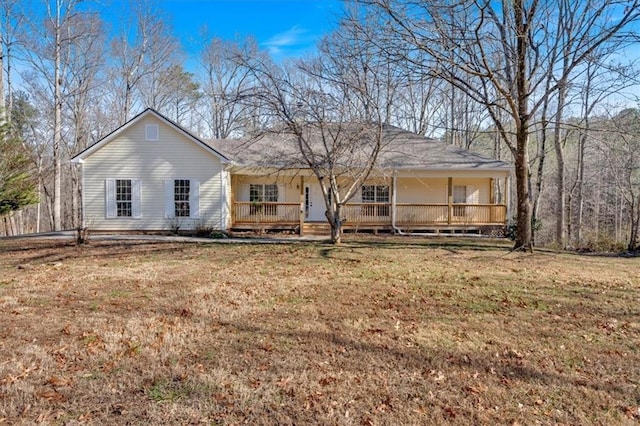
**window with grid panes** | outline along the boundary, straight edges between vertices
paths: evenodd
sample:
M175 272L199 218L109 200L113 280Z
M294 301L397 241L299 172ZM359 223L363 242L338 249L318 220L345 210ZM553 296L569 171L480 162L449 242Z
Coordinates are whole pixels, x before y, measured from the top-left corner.
M174 193L175 213L175 217L189 217L190 215L190 180L186 179L174 179Z
M133 208L132 197L132 181L129 179L115 179L115 192L116 214L117 217L132 217Z
M249 191L250 201L252 204L250 207L250 214L254 214L277 215L277 205L263 205L262 203L273 203L278 202L278 186L275 184L250 184Z
M388 185L362 185L362 203L389 203L390 198ZM363 211L363 215L368 216L389 216L389 205L377 205L375 206L364 206Z

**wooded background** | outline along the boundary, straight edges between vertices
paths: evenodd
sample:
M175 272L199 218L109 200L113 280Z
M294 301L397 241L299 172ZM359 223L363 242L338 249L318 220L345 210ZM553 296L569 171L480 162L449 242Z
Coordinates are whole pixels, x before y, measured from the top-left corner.
M516 247L538 245L595 250L637 250L640 219L640 112L638 102L637 60L639 1L517 0L510 2L474 1L451 5L446 1L370 0L346 2L340 24L319 43L317 56L275 63L254 39L222 40L202 30L195 57L187 56L169 21L153 1L131 1L129 14L117 28L107 28L98 2L71 0L3 0L0 9L0 117L2 146L0 152L0 234L8 235L78 228L81 224L81 192L79 170L68 158L90 146L149 106L204 139L248 136L277 125L299 123L300 111L318 121L375 121L389 124L514 163L517 192ZM32 13L36 3L43 13Z

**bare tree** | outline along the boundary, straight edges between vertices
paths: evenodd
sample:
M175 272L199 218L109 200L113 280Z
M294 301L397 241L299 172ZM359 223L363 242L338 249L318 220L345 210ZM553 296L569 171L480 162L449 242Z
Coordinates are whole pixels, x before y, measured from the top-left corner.
M259 108L250 97L254 83L252 74L243 63L236 60L238 58L258 57L264 54L259 51L256 41L250 39L239 41L226 41L219 38L208 38L205 33L202 37L208 40L199 56L199 62L202 72L200 81L203 92L202 103L202 118L206 125L205 132L212 138L221 139L240 134L253 126L251 122L258 119L256 109Z
M77 17L77 0L51 0L44 2L45 14L42 24L34 21L30 22L26 38L28 46L28 61L33 71L31 75L34 80L29 82L33 88L37 86L45 90L42 94L44 99L51 99L51 150L53 187L51 192L51 218L53 230L60 230L62 226L62 159L64 153L63 140L63 109L65 101L63 90L68 64L65 60L67 51L75 42L75 38L79 36L73 30L73 22Z
M604 157L610 167L616 188L621 198L620 211L627 216L629 226L628 231L627 248L630 252L640 249L640 133L640 111L636 109L628 109L622 111L610 121L611 129L602 136L602 149L604 149Z
M374 63L350 60L358 56L356 50L362 47L359 40L338 38L325 41L322 47L322 57L286 67L277 67L263 60L247 60L244 64L251 72L258 84L255 91L270 115L273 125L261 134L258 139L275 134L285 144L283 148L270 153L264 151L266 163L273 163L276 159L282 169L297 169L302 167L310 169L318 180L326 206L326 216L331 228L331 241L339 244L341 240L344 204L356 194L377 163L377 158L385 144L383 123L386 106L388 76Z
M431 59L424 62L424 55L406 55L400 59L444 79L473 99L485 106L501 137L512 153L515 161L517 204L517 224L516 249L530 249L532 245L532 213L529 184L529 141L535 114L548 97L559 90L566 75L585 62L593 50L621 35L626 28L640 16L640 3L636 1L605 0L596 4L589 2L577 7L573 22L580 28L576 33L585 36L562 53L570 60L557 81L546 89L544 83L548 75L554 71L549 65L554 54L552 47L557 43L556 35L547 29L556 27L555 23L566 22L558 13L558 1L518 0L507 2L482 1L453 3L441 1L387 0L359 0L380 13L380 24L395 28L396 37L385 46L391 54L396 44L410 44L415 52L426 53ZM502 111L506 112L509 122L502 121ZM513 133L507 129L512 122L514 127Z
M128 120L135 105L157 107L159 93L162 89L160 79L163 73L178 63L179 44L171 34L163 16L158 11L154 0L135 1L131 0L123 16L127 16L127 21L122 23L121 34L111 42L112 60L111 78L114 106L119 111L118 124L122 124Z
M105 48L105 32L102 21L97 14L77 14L69 23L69 34L75 34L74 42L65 49L64 62L68 64L64 82L65 113L64 117L66 126L68 130L65 140L65 153L69 158L89 145L91 141L92 125L95 121L95 103L101 96L100 88L104 82ZM77 228L81 222L81 201L82 192L78 167L68 164L65 173L73 190L66 193L70 196L70 210L67 215L67 226Z
M0 125L11 116L12 100L12 72L13 50L16 43L16 30L18 25L22 18L17 9L17 0L5 0L0 7Z
M442 81L428 76L417 76L402 87L398 88L396 105L394 105L393 120L395 124L414 133L430 137L438 135L442 128L437 123L443 121L443 106L446 105L442 101Z

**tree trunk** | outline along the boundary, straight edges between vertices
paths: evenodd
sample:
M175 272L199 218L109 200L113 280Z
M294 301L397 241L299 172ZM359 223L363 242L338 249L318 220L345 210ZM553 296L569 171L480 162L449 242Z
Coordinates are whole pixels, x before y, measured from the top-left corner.
M53 219L53 230L57 231L61 230L61 182L62 174L61 159L62 129L61 118L62 120L62 93L61 88L62 84L61 69L61 57L62 53L61 40L61 15L60 5L57 4L55 28L55 53L54 76L54 121L53 160L54 174L53 179L54 181L52 215Z
M2 17L0 17L0 126L4 124L7 120L7 114L5 102L5 97L4 78L5 80L4 71L4 44L3 40Z
M342 213L342 207L340 204L336 204L335 211L333 215L329 214L329 211L325 212L331 228L331 243L336 245L341 244L342 228L342 219L341 221Z
M584 205L584 150L588 133L588 121L585 121L586 127L583 134L580 137L578 148L578 173L577 194L577 198L576 202L577 206L577 213L575 234L576 248L581 248L583 241L583 227Z
M529 162L527 149L518 149L515 159L516 191L518 208L517 215L517 232L514 250L532 250L532 228L531 224L532 214L529 190ZM522 145L526 147L528 136L525 132L520 131L517 135L519 147Z
M529 136L529 103L530 99L527 67L528 51L530 47L530 41L528 35L524 4L522 0L515 0L513 6L517 37L516 48L516 55L517 59L515 80L516 84L517 101L515 167L518 212L517 213L517 232L514 250L533 250L532 225L532 213L529 189L529 175L530 177L528 148Z
M554 134L554 148L556 156L557 169L556 184L556 233L555 237L557 245L562 249L566 249L566 202L565 179L565 167L564 152L562 144L561 126L563 117L563 113L566 94L566 81L562 81L559 85L558 99L558 103L556 112Z
M548 126L547 113L549 105L549 96L546 96L543 105L541 117L542 128L538 145L538 150L537 154L538 158L538 165L536 173L535 190L536 188L535 194L533 194L532 219L532 223L538 221L540 202L544 184L544 175L546 155L547 129ZM532 228L532 245L535 245L535 232ZM547 78L547 91L551 80Z
M628 251L633 252L638 248L638 239L640 224L640 200L635 197L634 194L631 194L630 217L631 224L630 225L630 233L628 245L627 247Z

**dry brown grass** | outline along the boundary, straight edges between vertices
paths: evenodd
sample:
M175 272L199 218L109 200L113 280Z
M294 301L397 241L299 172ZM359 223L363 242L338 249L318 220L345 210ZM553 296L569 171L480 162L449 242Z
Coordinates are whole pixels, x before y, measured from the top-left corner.
M387 237L348 241L342 248L318 244L264 245L197 244L149 242L96 242L80 247L65 242L40 240L0 240L0 424L158 424L163 423L248 424L637 424L640 417L640 264L638 260L540 252L532 254L509 253L507 245L488 241L430 240Z

